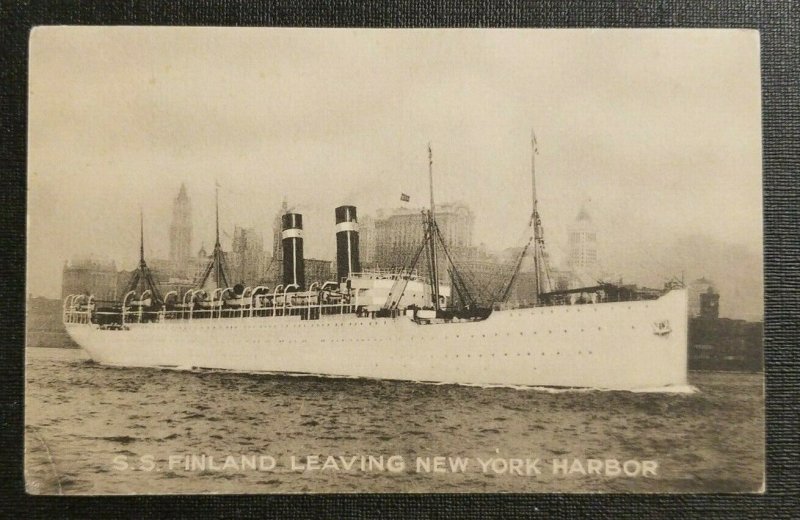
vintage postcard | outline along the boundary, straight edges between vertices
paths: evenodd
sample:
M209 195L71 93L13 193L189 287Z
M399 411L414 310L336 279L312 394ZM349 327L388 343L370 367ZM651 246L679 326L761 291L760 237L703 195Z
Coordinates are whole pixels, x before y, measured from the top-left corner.
M37 27L30 36L25 477L31 494L623 492L652 493L763 492L765 488L760 64L758 32L743 30L436 30L125 27Z

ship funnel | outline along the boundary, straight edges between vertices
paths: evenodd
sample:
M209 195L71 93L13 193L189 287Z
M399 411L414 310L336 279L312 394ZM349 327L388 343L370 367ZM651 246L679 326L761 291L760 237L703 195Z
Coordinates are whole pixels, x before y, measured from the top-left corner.
M293 284L298 286L300 290L304 290L305 286L303 244L302 215L297 213L286 213L281 217L282 225L283 281L284 287Z
M361 271L359 255L359 237L356 207L346 205L335 208L337 255L337 281L341 282L353 273Z

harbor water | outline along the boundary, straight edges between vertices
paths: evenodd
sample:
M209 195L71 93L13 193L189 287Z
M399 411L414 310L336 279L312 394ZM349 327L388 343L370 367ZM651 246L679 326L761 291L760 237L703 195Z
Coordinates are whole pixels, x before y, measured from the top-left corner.
M699 392L679 394L489 388L356 379L106 367L90 362L81 349L27 348L25 468L28 493L43 494L397 492L758 492L762 486L764 466L764 411L763 374L757 373L692 372L689 381ZM588 461L656 461L657 474L633 475L586 471ZM438 456L444 471L427 470L425 462L435 468ZM465 466L451 467L457 457ZM514 459L523 464L514 471Z

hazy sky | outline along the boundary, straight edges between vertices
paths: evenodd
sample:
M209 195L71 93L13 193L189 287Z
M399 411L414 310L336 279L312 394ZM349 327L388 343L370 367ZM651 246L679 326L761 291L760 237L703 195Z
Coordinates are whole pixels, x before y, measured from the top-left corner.
M530 131L535 128L539 146L537 172L540 206L548 245L556 261L564 249L566 230L584 200L601 232L604 255L639 255L641 250L668 246L676 237L699 234L762 254L760 90L758 32L733 30L374 30L46 27L32 32L30 59L28 291L36 295L58 296L64 260L84 252L115 259L119 268L134 268L138 253L138 210L143 206L148 256L167 257L171 201L185 181L195 211L194 249L213 246L214 182L221 183L221 227L257 226L269 245L272 220L284 195L305 217L307 256L332 258L334 239L333 207L347 202L363 213L400 205L400 192L411 194L411 208L427 204L427 141L432 142L437 202L467 202L476 214L475 240L495 249L521 245L530 205Z

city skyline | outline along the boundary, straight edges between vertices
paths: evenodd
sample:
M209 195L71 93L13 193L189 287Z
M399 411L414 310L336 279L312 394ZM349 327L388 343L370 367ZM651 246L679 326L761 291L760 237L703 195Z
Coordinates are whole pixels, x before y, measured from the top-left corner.
M265 237L283 195L305 215L309 258L332 257L334 206L352 203L364 215L400 205L401 192L411 195L410 206L427 206L427 142L432 142L437 202L464 202L476 212L475 241L495 250L518 246L530 211L530 129L535 128L540 152L536 158L539 201L548 246L554 257L563 253L567 228L586 198L596 225L606 234L597 255L623 264L655 264L649 257L686 237L699 236L748 251L759 258L753 278L761 279L761 226L760 102L757 53L747 33L707 30L665 34L658 31L487 31L249 30L84 27L54 31L37 27L31 38L28 281L31 294L57 295L62 262L80 251L106 252L122 268L135 262L138 250L138 206L144 206L147 255L167 257L156 245L166 243L174 187L185 181L192 195L194 217L193 250L213 247L214 182L219 182L222 229L256 226Z
M181 182L178 196L174 198L173 219L171 223L156 223L168 226L168 239L162 243L154 243L146 232L144 238L145 256L148 261L164 265L169 263L180 273L183 267L200 256L210 257L208 241L192 238L191 231L195 223L190 207L187 213L181 212L179 208L190 204L191 200L186 187L187 183ZM443 235L453 249L476 247L483 253L498 257L507 254L508 249L517 250L520 245L512 245L502 250L484 249L485 243L475 244L471 237L474 217L470 207L460 202L451 203L445 202L436 206ZM277 247L276 258L280 258L280 226L276 230L274 222L270 227L233 222L219 230L222 248L226 253L237 252L240 248L236 242L244 243L255 240L268 257L274 256ZM363 222L370 222L371 233L375 233L374 227L376 223L392 226L393 219L410 217L419 214L420 220L416 239L421 239L423 232L423 208L404 207L378 208L374 214L358 214L359 231L364 232ZM100 251L79 251L64 259L65 263L94 262L116 264L120 261ZM325 252L319 258L325 260L335 260L335 237L326 236L323 241L331 244L318 244L315 249ZM466 212L465 228L458 227L459 223L450 224L451 214ZM288 207L283 203L274 216L278 222L281 214L295 211L293 206ZM569 256L572 252L567 252L556 267L571 267ZM138 258L131 257L129 262L124 262L121 269L133 269L138 262ZM190 232L182 234L176 233L176 214L181 221L181 227L188 228ZM577 223L586 216L585 204L574 219ZM390 251L383 251L377 258L391 256ZM177 255L176 251L188 248L188 254ZM387 265L392 262L378 260L376 264ZM448 232L456 234L451 237ZM370 257L377 253L372 251ZM371 258L366 262L373 263Z

